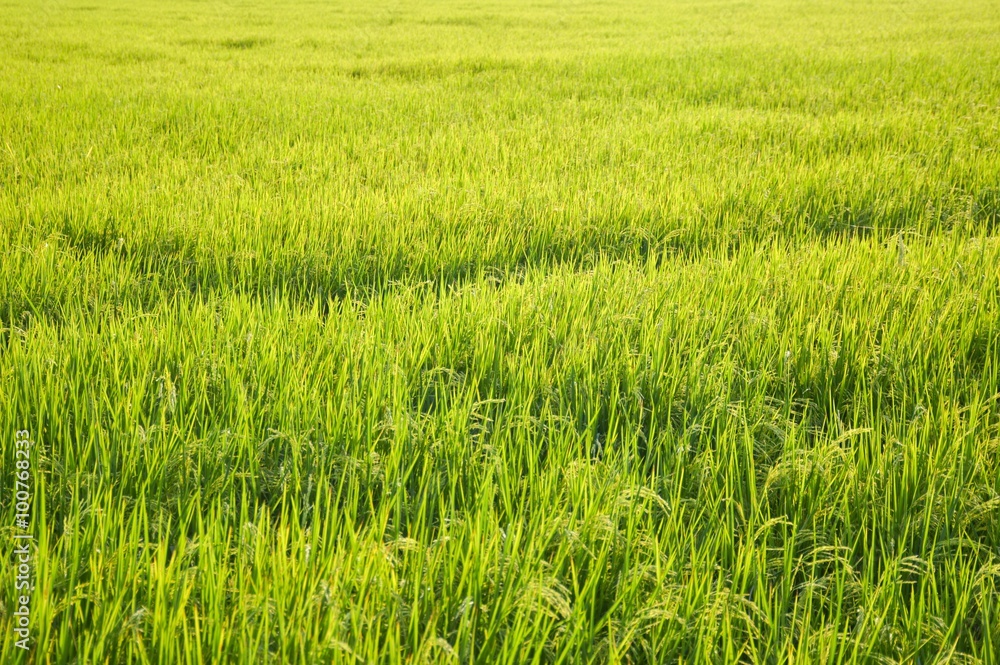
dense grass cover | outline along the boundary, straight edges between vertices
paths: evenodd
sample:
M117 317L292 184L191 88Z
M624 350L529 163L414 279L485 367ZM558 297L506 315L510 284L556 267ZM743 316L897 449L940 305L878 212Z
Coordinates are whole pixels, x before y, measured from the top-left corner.
M921 663L1000 663L1000 4L988 0L479 2L11 2L0 5L0 535L0 662L29 660L14 644L14 431L28 428L36 438L34 662Z

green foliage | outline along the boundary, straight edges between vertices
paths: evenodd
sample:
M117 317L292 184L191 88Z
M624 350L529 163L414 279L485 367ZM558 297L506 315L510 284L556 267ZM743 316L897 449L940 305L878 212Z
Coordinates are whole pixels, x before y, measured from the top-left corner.
M0 430L0 542L11 544L14 430L30 429L35 439L37 577L32 618L37 662L919 663L1000 661L1000 8L987 0L872 2L598 2L139 3L14 3L0 6ZM26 660L13 644L14 572L0 573L0 661Z

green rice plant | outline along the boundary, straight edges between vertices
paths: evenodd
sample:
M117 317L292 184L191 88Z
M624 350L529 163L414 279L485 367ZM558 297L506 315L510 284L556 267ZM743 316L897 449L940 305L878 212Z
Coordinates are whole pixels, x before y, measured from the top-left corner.
M1 507L0 662L995 663L1000 661L1000 159L1000 10L991 2L705 2L299 3L43 4L12 1L0 14L0 437ZM33 435L31 651L15 646L15 432Z

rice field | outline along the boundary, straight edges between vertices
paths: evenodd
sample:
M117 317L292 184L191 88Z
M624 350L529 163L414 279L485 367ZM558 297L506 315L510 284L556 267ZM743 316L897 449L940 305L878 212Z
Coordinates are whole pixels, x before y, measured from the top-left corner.
M138 0L5 0L0 6L0 581L0 663L1000 663L1000 5L990 0L280 0ZM19 646L20 607L30 607L28 649ZM16 552L28 541L31 553L26 574Z

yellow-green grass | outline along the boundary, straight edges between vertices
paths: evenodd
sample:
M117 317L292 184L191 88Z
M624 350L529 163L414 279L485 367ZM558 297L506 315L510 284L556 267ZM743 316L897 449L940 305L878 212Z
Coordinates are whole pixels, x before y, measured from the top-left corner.
M870 2L468 2L232 3L14 2L0 4L0 507L0 662L82 662L873 663L1000 662L1000 5L987 0ZM14 436L27 428L36 439L31 656L14 646Z

